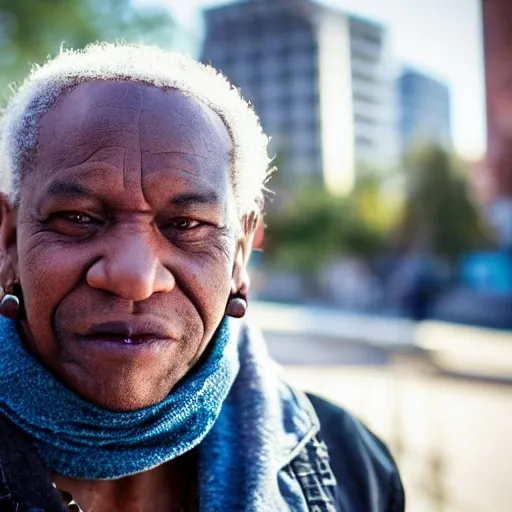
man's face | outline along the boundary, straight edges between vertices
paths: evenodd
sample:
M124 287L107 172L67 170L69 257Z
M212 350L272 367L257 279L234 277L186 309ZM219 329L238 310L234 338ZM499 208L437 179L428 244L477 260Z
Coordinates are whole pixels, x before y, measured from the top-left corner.
M44 364L71 388L93 403L114 410L133 410L161 401L200 358L222 318L230 292L236 249L234 200L229 178L231 140L220 118L204 104L181 93L129 82L98 81L84 84L65 94L41 120L38 147L32 167L26 173L22 185L18 212L17 243L19 272L26 313L22 326L32 350Z

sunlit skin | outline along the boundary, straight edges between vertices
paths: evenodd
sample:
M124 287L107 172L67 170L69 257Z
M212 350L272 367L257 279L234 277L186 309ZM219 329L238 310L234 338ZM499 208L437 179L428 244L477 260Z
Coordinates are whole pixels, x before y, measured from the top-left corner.
M22 183L19 207L10 213L4 202L1 234L3 264L12 263L23 291L25 315L20 324L30 349L64 383L86 399L102 407L117 411L135 410L161 401L201 357L224 315L229 295L243 286L245 254L250 235L241 233L229 176L232 142L221 119L201 102L178 93L132 82L94 82L84 84L65 94L41 120L37 150ZM77 500L85 510L98 496L106 501L94 511L168 510L174 491L167 477L173 472L169 465L152 472L111 482L72 482L56 475L57 481L78 493ZM156 491L147 481L162 482L160 503L149 502ZM128 504L122 496L138 497Z

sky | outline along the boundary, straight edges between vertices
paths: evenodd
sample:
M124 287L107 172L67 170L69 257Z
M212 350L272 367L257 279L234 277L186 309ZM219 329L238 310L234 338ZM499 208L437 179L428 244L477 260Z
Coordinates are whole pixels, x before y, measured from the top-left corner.
M477 159L482 157L486 146L485 107L481 26L480 0L319 0L324 4L383 23L387 27L391 54L399 65L406 65L428 73L448 84L451 95L451 110L452 132L456 152L466 159ZM155 4L164 5L170 9L181 28L178 49L197 56L203 34L201 8L233 2L228 0L134 0L139 5Z

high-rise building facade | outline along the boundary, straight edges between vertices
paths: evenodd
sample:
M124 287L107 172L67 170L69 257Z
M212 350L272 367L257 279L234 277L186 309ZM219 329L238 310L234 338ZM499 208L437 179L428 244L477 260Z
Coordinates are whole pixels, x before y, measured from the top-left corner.
M405 151L414 145L426 143L435 143L447 147L452 145L450 115L450 96L448 87L441 82L423 73L409 69L403 71L397 82L398 86L399 128L401 150Z
M271 150L277 153L284 173L292 180L304 179L323 182L332 192L342 193L350 189L353 183L357 159L384 165L396 155L395 127L392 80L385 74L385 31L382 26L325 7L308 0L250 0L205 10L206 31L202 59L222 71L254 105L265 130L272 138Z

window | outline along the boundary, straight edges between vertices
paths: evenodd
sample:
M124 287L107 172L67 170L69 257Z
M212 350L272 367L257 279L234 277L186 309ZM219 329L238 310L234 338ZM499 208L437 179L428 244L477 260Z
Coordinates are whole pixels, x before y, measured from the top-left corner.
M375 119L366 115L359 113L355 113L354 118L355 122L369 125L373 125L377 124Z
M375 77L367 73L364 73L358 70L354 70L352 73L352 77L360 82L373 83L375 82Z
M367 93L360 92L358 91L354 91L353 98L355 102L360 102L369 104L374 105L378 104L378 102L374 96Z
M362 135L358 135L357 137L356 135L356 145L361 147L368 148L372 148L374 145L373 140L368 137Z

